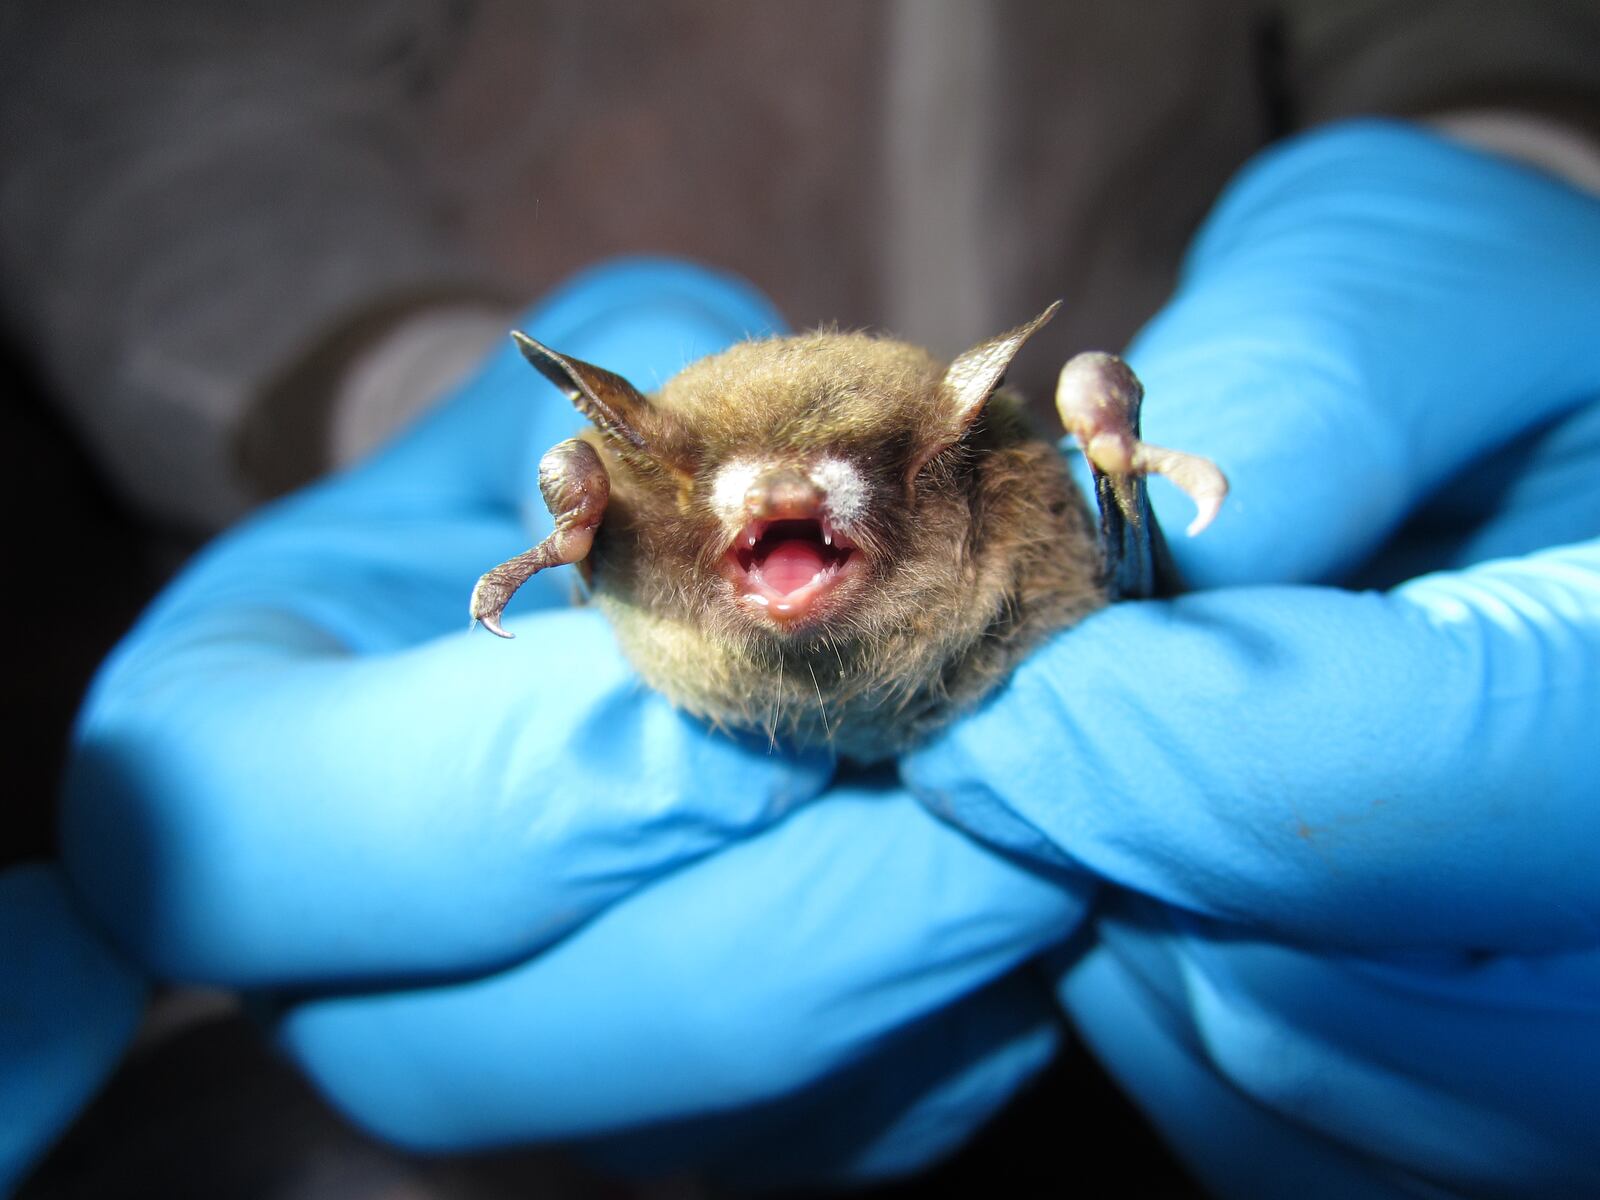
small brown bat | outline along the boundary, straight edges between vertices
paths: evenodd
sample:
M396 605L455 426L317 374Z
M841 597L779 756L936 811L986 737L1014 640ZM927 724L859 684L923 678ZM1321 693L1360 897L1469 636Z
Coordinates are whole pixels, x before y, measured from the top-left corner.
M505 638L499 619L517 587L546 566L577 562L642 678L682 708L715 724L871 762L901 751L972 705L1001 682L1029 647L1116 598L1157 594L1174 578L1144 493L1144 475L1162 472L1191 495L1200 510L1190 533L1207 525L1226 494L1226 480L1209 461L1138 441L1141 384L1118 357L1079 354L1061 372L1057 408L1094 467L1101 518L1098 534L1057 447L1029 433L1018 399L999 388L1013 355L1059 306L1054 304L1034 321L973 347L945 367L916 346L863 334L826 332L745 342L689 366L648 398L616 375L513 334L527 360L568 396L594 427L548 451L539 464L540 488L557 525L539 545L483 575L470 598L471 617Z

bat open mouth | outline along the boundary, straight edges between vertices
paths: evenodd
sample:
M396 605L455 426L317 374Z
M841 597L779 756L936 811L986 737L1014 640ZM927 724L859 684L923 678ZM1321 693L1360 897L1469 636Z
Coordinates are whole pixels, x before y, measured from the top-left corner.
M725 571L741 604L760 611L783 623L810 616L824 597L852 572L859 554L855 545L821 518L754 520L745 526L725 557Z

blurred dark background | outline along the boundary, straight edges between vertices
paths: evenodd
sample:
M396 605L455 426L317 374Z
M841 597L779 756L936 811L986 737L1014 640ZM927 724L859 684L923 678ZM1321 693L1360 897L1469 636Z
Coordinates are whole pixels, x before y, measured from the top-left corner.
M53 853L53 808L73 713L97 663L188 552L254 504L359 453L358 439L336 436L357 367L416 315L442 311L497 321L582 265L619 253L676 253L740 273L770 294L795 323L885 328L949 354L1064 297L1067 306L1012 379L1037 395L1070 352L1122 345L1170 292L1184 245L1222 184L1258 148L1294 129L1346 115L1510 110L1596 130L1600 17L1589 2L1139 0L1121 5L1053 0L592 4L502 0L367 0L351 4L7 1L0 9L0 329L0 478L6 512L5 675L8 799L0 808L0 866ZM433 1197L703 1195L694 1181L608 1184L552 1153L422 1163L375 1145L341 1123L262 1045L229 997L175 991L162 998L123 1069L22 1191L25 1197ZM1057 1194L1114 1170L1118 1193L1182 1197L1193 1187L1093 1063L1074 1050L951 1165L874 1195ZM409 415L400 407L364 419L368 441ZM1076 1130L1074 1154L1057 1156L1064 1129Z

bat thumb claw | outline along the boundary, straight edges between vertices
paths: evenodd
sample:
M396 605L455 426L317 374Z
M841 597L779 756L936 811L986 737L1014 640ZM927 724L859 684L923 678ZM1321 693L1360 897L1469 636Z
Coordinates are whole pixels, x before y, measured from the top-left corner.
M1138 468L1144 472L1162 475L1186 494L1196 506L1196 515L1185 531L1192 538L1207 528L1216 517L1229 491L1229 484L1223 472L1210 460L1199 456L1140 443L1138 451Z
M1197 513L1195 517L1186 528L1185 532L1187 537L1195 537L1206 529L1214 520L1221 507L1221 497L1209 497L1204 499L1196 498L1197 508Z
M515 635L505 630L499 623L494 615L483 615L475 620L491 633L501 638L510 640L514 639Z

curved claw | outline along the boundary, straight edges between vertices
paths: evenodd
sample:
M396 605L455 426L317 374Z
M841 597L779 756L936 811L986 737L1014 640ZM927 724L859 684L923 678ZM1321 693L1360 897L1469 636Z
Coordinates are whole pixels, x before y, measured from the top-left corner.
M480 624L490 632L501 638L511 639L515 636L504 629L499 622L506 606L519 585L538 568L523 573L524 561L539 553L540 546L482 575L474 587L469 603L470 617L474 625Z
M474 626L480 624L487 630L498 637L509 640L514 639L515 635L504 629L499 622L499 618L504 608L497 611L487 611L480 614L476 608L476 593L475 591L472 618Z
M536 546L483 574L474 586L469 603L470 618L501 638L515 637L501 626L500 618L515 592L534 574L549 567L582 561L589 553L609 499L609 477L595 449L580 439L570 439L552 448L541 459L539 473L541 493L556 521L554 531Z
M1077 355L1061 370L1056 396L1057 410L1066 429L1075 436L1094 470L1111 478L1115 495L1131 521L1137 518L1128 508L1126 481L1134 476L1161 474L1186 493L1196 505L1197 515L1185 531L1190 537L1202 532L1214 519L1229 490L1226 476L1209 459L1143 442L1138 439L1138 417L1144 389L1130 368L1120 358L1099 351Z
M1139 442L1134 455L1135 469L1143 472L1163 475L1187 495L1196 506L1196 516L1186 528L1186 535L1192 537L1203 531L1215 518L1229 491L1229 484L1223 472L1210 460L1203 457Z

